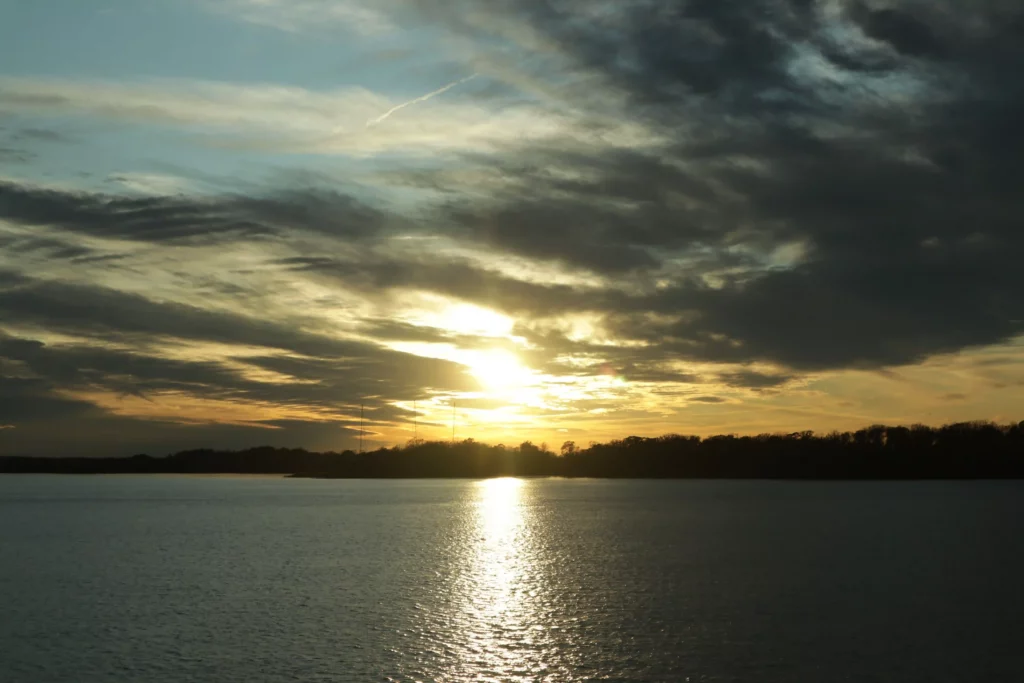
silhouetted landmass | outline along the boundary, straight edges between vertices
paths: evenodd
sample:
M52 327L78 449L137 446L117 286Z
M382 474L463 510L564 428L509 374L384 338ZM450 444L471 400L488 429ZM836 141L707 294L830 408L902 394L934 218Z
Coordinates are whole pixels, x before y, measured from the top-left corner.
M819 435L809 432L748 436L720 435L706 438L672 435L653 438L632 437L582 448L566 441L557 454L528 442L515 447L482 444L471 439L456 443L414 441L404 446L357 454L353 451L316 453L303 450L263 447L240 451L189 450L160 458L141 455L125 458L64 458L0 457L0 473L221 473L286 474L304 477L341 478L441 478L513 476L546 476L624 478L942 479L947 478L1024 478L1024 422L1010 427L973 421L934 428L925 426L901 427L874 426L854 432Z

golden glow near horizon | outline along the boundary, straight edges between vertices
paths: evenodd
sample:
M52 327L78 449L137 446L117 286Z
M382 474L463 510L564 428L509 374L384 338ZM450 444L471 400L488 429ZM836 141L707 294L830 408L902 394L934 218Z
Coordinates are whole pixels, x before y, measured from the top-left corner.
M461 307L446 301L438 307L439 318L451 322L451 343L391 342L387 347L423 357L444 359L457 364L478 384L473 390L429 389L427 397L391 400L389 404L403 412L398 419L367 414L367 448L402 443L414 436L431 440L456 438L514 445L529 440L556 450L563 441L574 440L581 445L636 434L691 433L700 434L849 429L884 421L941 423L960 419L966 406L974 406L979 415L1014 420L1015 416L1004 401L1024 377L990 361L1002 359L1011 349L980 350L936 358L917 367L882 374L862 371L822 373L791 380L783 388L760 389L732 386L718 380L722 373L750 371L771 375L782 371L770 365L724 365L680 363L660 369L696 378L692 383L638 379L620 374L602 355L598 346L591 354L554 356L551 360L566 369L554 375L530 367L524 359L536 357L532 348L512 334L514 319L478 306ZM90 402L117 416L189 424L221 424L275 430L280 422L299 421L338 424L337 449L348 447L351 441L343 426L359 419L359 399L334 404L306 405L241 397L199 397L180 389L163 388L133 393L97 390L62 390L63 398ZM250 359L268 355L266 349L225 344L187 344L167 338L150 348L173 360L202 357L247 381L276 387L316 385L317 378L293 377L250 363ZM108 346L85 344L76 337L53 335L45 340L54 347L110 350ZM900 406L911 403L929 415L899 414ZM994 381L1006 384L1006 390L986 390ZM25 371L11 364L8 373ZM474 327L479 334L462 336Z

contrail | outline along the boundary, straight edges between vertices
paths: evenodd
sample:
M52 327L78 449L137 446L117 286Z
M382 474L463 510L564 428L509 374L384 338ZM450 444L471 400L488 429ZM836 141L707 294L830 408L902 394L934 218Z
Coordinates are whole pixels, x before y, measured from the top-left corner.
M389 117L396 112L408 106L426 101L451 89L459 85L468 82L479 75L475 73L471 75L448 84L438 89L427 94L400 104L393 107L378 117L367 121L366 126L369 127L377 125Z

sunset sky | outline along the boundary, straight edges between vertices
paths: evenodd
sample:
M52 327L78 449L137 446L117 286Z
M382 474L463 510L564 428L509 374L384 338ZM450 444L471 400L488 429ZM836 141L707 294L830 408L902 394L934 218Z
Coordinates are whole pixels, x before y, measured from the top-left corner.
M338 450L357 446L362 404L368 447L451 436L454 398L456 436L498 443L588 441L639 435L853 429L871 424L1024 419L1024 16L1019 2L936 0L689 0L36 0L0 3L0 454L160 455L191 447L240 448L264 444Z

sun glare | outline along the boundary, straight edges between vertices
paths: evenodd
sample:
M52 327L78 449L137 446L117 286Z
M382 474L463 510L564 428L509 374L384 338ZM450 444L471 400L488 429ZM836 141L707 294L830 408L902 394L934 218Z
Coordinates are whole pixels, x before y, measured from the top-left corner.
M505 391L521 388L530 384L533 380L533 372L522 364L514 354L503 350L478 352L466 360L472 375L487 389L493 391Z
M439 328L452 333L493 337L504 337L510 335L514 325L513 318L487 308L467 303L452 303L441 300L437 301L433 298L425 297L427 308L419 312L412 317L414 323Z

